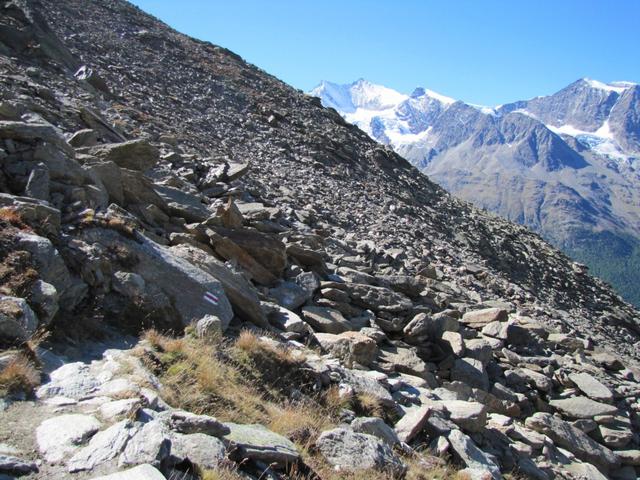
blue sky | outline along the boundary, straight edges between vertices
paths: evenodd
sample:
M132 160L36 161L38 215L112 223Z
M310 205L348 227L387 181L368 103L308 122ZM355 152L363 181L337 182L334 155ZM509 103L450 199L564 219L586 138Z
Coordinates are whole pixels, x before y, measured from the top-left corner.
M494 105L551 93L581 77L588 77L607 82L617 80L640 81L640 1L636 0L384 0L179 0L132 0L135 4L182 32L230 49L249 61L297 88L307 91L324 79L345 84L362 77L409 94L415 86L423 86L452 97L476 104Z

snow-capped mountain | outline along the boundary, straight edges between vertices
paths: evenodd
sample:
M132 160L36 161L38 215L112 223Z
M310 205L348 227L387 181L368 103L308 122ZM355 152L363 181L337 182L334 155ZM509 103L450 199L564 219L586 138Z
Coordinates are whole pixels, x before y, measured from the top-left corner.
M640 305L640 198L640 85L629 82L605 83L589 79L580 79L554 94L492 107L477 106L453 99L423 88L417 88L409 96L362 79L346 86L324 81L310 93L319 97L324 105L336 109L346 120L355 124L378 141L390 146L447 189L459 196L506 217L529 226L579 260L591 266L594 272L613 283L629 299Z

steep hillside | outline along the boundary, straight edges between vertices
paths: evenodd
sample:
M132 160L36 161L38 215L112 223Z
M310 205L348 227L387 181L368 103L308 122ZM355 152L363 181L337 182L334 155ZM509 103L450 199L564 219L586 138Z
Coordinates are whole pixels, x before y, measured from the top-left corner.
M324 82L311 93L321 98L324 105L336 108L348 121L357 125L377 140L392 147L447 190L464 199L532 229L577 260L587 264L593 273L610 282L630 302L640 303L638 259L640 244L640 188L637 110L640 106L637 97L640 86L626 82L618 82L610 85L583 78L553 95L490 108L466 104L419 88L409 96L361 80L350 85L337 85ZM383 92L386 103L375 102L381 94L376 92Z
M223 48L186 37L121 0L0 0L0 474L33 479L350 479L447 478L500 479L512 473L536 479L630 477L640 463L638 427L640 319L638 311L533 232L453 198L402 158L313 98L295 90ZM441 102L443 115L461 106L427 91L415 93L424 103ZM464 111L469 120L443 133L453 140L469 126L474 112ZM387 90L373 92L379 107L389 101Z

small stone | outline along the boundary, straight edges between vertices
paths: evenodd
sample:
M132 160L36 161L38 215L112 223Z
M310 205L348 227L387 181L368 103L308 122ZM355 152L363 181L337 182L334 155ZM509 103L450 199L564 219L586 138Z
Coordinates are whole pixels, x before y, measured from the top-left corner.
M408 443L418 434L419 434L426 425L431 413L431 408L428 406L423 406L421 407L415 408L408 410L402 418L395 424L395 430L399 439L403 442Z
M225 423L230 431L224 438L240 449L238 454L243 458L248 458L252 460L261 461L267 464L275 463L281 466L295 462L299 459L300 455L295 445L289 440L283 436L269 430L261 425L243 425L232 423Z
M170 420L171 429L184 434L202 433L216 437L222 437L230 432L230 428L213 417L205 415L198 415L184 411L175 411L171 413Z
M207 315L197 321L196 328L196 334L201 338L212 338L218 336L222 333L222 324L220 320L217 316L213 315Z
M401 443L395 430L389 426L381 419L377 417L359 417L351 422L351 427L355 432L368 434L379 438L386 442L388 445L393 446L399 443Z

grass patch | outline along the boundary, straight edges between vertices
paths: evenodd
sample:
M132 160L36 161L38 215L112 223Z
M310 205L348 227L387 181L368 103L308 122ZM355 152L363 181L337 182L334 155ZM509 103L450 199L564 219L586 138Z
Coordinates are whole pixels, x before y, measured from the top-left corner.
M40 384L41 375L32 362L27 359L24 355L19 354L14 358L0 371L0 396L18 395L23 394L27 396L32 396L35 390Z

